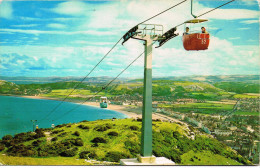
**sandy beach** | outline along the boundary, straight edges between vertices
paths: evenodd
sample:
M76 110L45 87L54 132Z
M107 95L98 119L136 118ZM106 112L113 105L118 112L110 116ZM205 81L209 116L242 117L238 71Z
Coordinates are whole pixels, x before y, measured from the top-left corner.
M142 116L143 115L132 112L127 111L127 105L117 105L109 104L107 109L108 109L122 113L126 115L130 118L136 119L138 118L142 118ZM157 119L164 121L174 122L179 123L186 124L176 119L162 114L154 113L152 115L152 119L156 120ZM59 100L61 99L53 98L38 96L18 96L16 97L21 97L35 99L40 99L55 100ZM97 107L101 106L99 104L99 102L86 102L82 104L84 105ZM72 103L76 103L78 102L74 102ZM140 114L140 109L139 112Z

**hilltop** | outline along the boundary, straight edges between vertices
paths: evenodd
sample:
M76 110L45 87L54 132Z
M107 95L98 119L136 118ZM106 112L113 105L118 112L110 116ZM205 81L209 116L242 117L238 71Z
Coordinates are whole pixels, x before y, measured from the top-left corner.
M167 77L153 77L153 80L164 80L181 81L202 82L212 83L221 82L242 82L259 83L259 75L206 75L193 75L191 76ZM4 80L18 84L31 84L36 83L40 84L47 83L63 82L70 81L81 81L83 77L72 76L64 77L28 77L20 76L16 77L0 76L0 80ZM103 76L99 77L89 77L85 79L85 82L90 83L97 83L108 82L113 79L113 77ZM123 78L119 78L119 79L115 81L115 83L126 82L132 82L141 81L144 79Z
M16 165L22 159L26 160L28 157L32 160L35 158L42 158L42 163L36 162L41 165L48 165L48 158L55 158L58 160L64 160L69 157L76 160L74 164L83 163L81 159L85 159L89 160L85 164L118 164L121 158L134 158L140 152L140 134L141 124L140 120L128 119L111 119L109 120L99 120L90 122L84 121L79 123L58 125L53 129L39 129L34 133L30 132L17 134L13 137L9 135L4 136L0 142L0 147L1 153L9 156L0 156L0 160L9 165ZM177 123L162 122L158 120L153 121L153 154L156 156L163 156L168 158L180 165L243 165L251 163L229 147L220 142L208 135L200 132L191 126L181 125ZM10 160L11 155L17 159Z

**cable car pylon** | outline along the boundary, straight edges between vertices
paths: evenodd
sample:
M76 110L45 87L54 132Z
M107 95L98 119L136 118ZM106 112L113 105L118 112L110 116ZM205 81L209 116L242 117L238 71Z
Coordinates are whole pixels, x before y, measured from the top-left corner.
M140 24L142 25L138 25L138 29L133 29L136 31L134 32L130 31L126 33L126 37L132 38L138 40L144 41L145 56L144 59L144 66L143 99L142 118L141 141L141 150L140 154L137 158L139 162L144 163L155 163L156 158L152 155L152 49L154 42L159 41L164 42L162 41L166 39L165 33L163 36L163 27L162 25L154 24ZM173 32L177 29L174 29ZM167 34L171 34L171 31L170 33ZM174 162L171 163L174 164Z

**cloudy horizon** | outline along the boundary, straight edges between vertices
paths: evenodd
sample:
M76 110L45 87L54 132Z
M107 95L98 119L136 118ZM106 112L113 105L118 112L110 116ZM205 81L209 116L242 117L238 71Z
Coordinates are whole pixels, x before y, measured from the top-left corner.
M0 1L0 76L26 76L30 77L67 76L85 76L129 29L146 19L182 1L183 0L145 1L136 0L128 1L16 1ZM185 51L182 45L181 36L174 38L159 48L153 48L153 76L179 76L202 75L245 75L250 74L259 75L259 6L257 1L237 0L202 17L208 20L207 29L211 35L209 50L202 51ZM116 76L144 50L142 42L130 38L124 45L119 44L115 48L93 72L89 77L104 76ZM190 11L190 0L146 23L162 24L165 32L171 28L191 18ZM194 14L198 15L229 1L199 0L194 0ZM124 73L121 77L139 77L143 75L143 56ZM183 27L178 27L178 33L183 34Z

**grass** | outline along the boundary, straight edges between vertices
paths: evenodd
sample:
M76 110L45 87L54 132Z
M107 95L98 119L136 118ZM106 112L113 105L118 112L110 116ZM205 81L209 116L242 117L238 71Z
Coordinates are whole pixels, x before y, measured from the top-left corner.
M50 134L51 138L58 137L55 142L52 141L46 142L46 137L42 137L43 142L38 146L34 147L33 150L39 150L40 146L40 151L48 149L44 147L45 144L52 145L55 149L55 144L63 142L68 142L68 139L77 138L81 138L84 143L84 146L77 146L78 150L74 157L46 157L42 158L36 157L18 157L6 156L0 155L0 162L7 165L89 165L83 159L79 159L79 155L81 152L92 151L96 155L90 158L101 161L112 161L117 165L119 160L115 161L111 160L107 154L110 152L115 152L120 153L120 158L134 158L140 151L141 123L132 119L125 119L113 120L109 119L107 120L100 120L88 122L83 122L63 125L52 130L53 131L59 132L54 134ZM176 162L188 165L190 163L186 159L190 154L183 158L184 160L177 159L179 158L190 150L200 150L204 148L211 151L215 151L215 146L226 152L232 149L222 146L217 140L207 137L209 136L195 130L196 140L191 140L187 137L190 133L188 127L179 125L180 124L165 122L158 122L153 122L153 146L154 154L159 157L162 156L169 158ZM212 158L216 158L213 153L208 153L199 164L208 163L211 165L225 165L227 162L237 164L233 159L217 156L224 161L216 163ZM107 141L104 143L99 142L98 144L92 142L93 138L101 137ZM32 141L24 142L22 143L27 146L31 145ZM110 126L101 131L96 129L105 126ZM117 136L112 136L108 134L113 131L116 132ZM75 130L79 132L79 136L74 135ZM7 148L0 153L0 154L7 153ZM233 158L237 157L231 154ZM66 132L66 136L62 134ZM196 153L194 156L198 157Z
M47 97L60 98L65 98L68 94L72 92L72 89L59 89L55 90L52 90L52 92L47 94L42 94L41 96ZM85 99L86 97L90 97L96 93L93 93L89 90L75 89L71 95L70 94L69 98L76 99L80 99L84 98ZM105 96L109 97L114 96L109 94L108 94L104 92L100 92L97 96Z
M246 112L242 111L238 111L233 114L238 115L246 115L255 116L259 116L260 113L258 112Z
M186 153L181 156L182 160L182 163L185 163L185 165L242 165L242 164L234 160L232 160L228 159L223 156L217 154L213 154L213 153L209 151L195 152L191 150L192 151L190 151Z
M83 159L78 159L71 157L50 157L42 158L24 157L18 157L10 156L0 155L0 162L1 162L5 165L90 165L92 164L88 163Z
M233 96L233 97L237 99L242 98L240 99L249 98L247 99L252 98L259 98L259 95L255 95L241 94L237 94Z
M181 104L165 105L161 105L160 103L160 107L171 108L173 108L174 111L185 112L189 112L193 111L194 112L208 114L215 113L219 113L225 110L232 110L233 108L233 104L224 104L218 103L206 102L204 103L193 103Z

